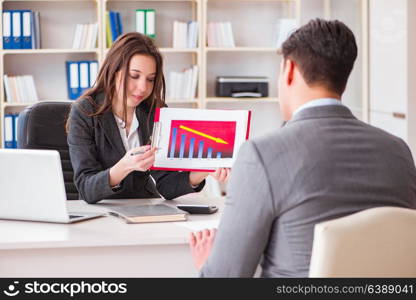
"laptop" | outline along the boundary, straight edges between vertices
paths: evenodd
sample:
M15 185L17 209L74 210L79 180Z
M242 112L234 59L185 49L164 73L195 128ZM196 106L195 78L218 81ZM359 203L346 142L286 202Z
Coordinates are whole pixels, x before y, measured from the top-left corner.
M0 219L38 221L62 223L71 223L94 218L104 215L103 213L75 212L68 213L66 202L67 202L65 187L59 152L55 150L37 150L15 149L0 149Z

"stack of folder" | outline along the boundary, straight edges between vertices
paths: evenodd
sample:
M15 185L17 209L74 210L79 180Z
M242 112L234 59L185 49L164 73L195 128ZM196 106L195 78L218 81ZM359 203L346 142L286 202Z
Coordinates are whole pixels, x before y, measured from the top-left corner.
M40 33L39 12L34 12L30 10L3 10L3 49L40 49Z
M119 12L111 11L107 11L106 14L106 37L107 47L109 48L118 37L122 34L123 30L121 18L121 16Z
M174 21L173 30L173 48L196 48L198 43L197 44L198 38L198 22L193 21L186 23L184 22Z
M232 26L230 22L217 22L219 23L209 22L207 29L207 39L209 47L235 47L235 44L233 35Z
M138 32L148 36L152 38L156 38L155 24L156 26L156 13L154 9L137 9L136 12L136 32Z
M17 148L17 132L18 114L6 114L4 118L4 148Z
M84 91L88 89L94 85L98 72L98 61L67 61L66 64L67 73L68 95L69 99L75 100L82 95Z
M6 95L6 101L10 103L20 103L37 102L38 98L35 83L32 75L12 76L4 75L4 84Z
M169 74L167 88L168 101L181 100L193 100L196 96L196 92L198 73L198 66L194 65L182 72L178 72L172 71Z
M72 49L92 49L96 47L98 34L98 23L94 23L90 24L77 24L74 37Z

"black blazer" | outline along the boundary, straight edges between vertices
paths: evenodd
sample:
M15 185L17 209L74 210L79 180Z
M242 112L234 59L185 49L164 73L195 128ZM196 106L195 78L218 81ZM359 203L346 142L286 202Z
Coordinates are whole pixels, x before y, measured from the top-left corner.
M160 197L159 193L166 199L172 199L188 193L199 192L204 186L205 180L195 189L189 184L189 172L155 171L140 172L136 171L131 172L121 183L121 187L116 192L109 186L109 171L126 153L112 110L98 116L90 117L86 114L94 112L94 106L86 99L81 99L72 105L69 117L68 145L72 164L74 171L74 181L81 198L90 203L95 203L103 199L126 198L149 198ZM136 108L136 113L139 123L139 136L141 145L145 145L149 140L152 131L154 111L149 114L150 109L147 104L143 103ZM96 100L98 104L104 100L104 95L97 95ZM149 175L156 180L156 188L153 182Z

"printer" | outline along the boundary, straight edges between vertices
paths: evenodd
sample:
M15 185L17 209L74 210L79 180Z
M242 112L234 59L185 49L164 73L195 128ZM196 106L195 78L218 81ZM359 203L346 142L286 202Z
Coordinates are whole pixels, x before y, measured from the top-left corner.
M269 79L266 77L244 77L240 76L236 77L228 76L222 76L216 78L216 97L234 97L238 98L245 97L268 97L268 85Z

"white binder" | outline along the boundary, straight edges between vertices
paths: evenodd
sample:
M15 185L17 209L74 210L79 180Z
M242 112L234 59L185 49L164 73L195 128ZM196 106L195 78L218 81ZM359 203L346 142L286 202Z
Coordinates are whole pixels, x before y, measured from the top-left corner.
M146 34L145 29L145 11L141 10L136 10L136 32L143 33L141 34Z
M89 86L89 80L88 71L89 69L88 64L90 63L86 62L80 62L79 66L80 76L80 88L83 89L88 88Z
M98 72L98 62L94 61L90 62L90 69L89 86L91 87L93 86L96 80Z
M153 36L155 36L156 32L155 31L155 11L153 10L149 10L147 11L146 12L146 35Z
M12 14L12 23L13 21L12 28L12 41L13 49L21 49L22 44L21 41L22 32L21 27L21 12L19 11L13 11Z

